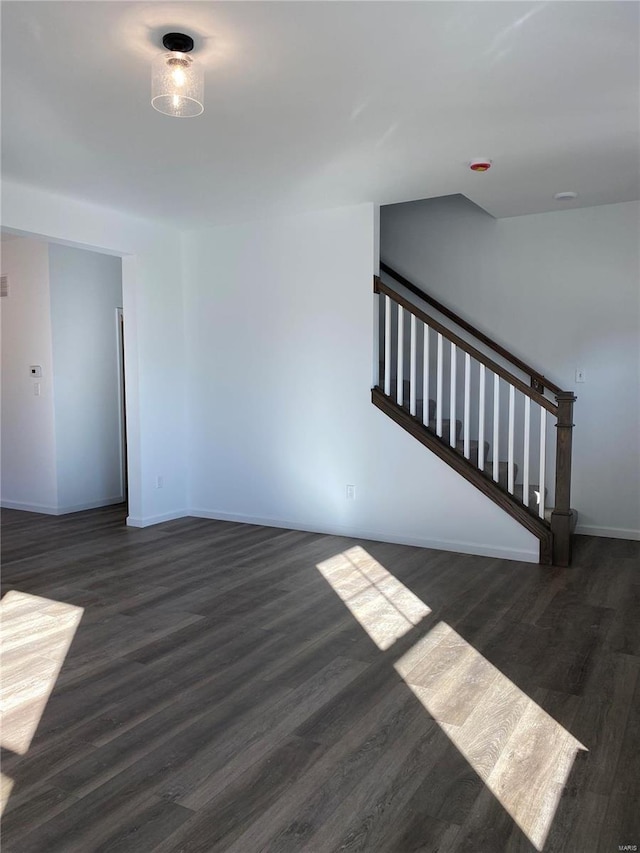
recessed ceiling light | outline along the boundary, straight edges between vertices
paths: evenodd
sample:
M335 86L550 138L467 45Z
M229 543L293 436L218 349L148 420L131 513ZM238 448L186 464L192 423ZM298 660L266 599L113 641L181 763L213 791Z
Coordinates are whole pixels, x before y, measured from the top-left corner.
M577 198L577 193L573 191L565 191L561 192L556 192L553 197L555 201L569 201L573 200Z

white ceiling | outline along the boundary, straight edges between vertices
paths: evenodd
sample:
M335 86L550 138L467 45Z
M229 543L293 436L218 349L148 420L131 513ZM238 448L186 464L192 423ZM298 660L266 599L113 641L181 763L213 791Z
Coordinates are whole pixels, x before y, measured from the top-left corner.
M3 175L74 197L189 226L258 218L274 211L297 210L371 201L381 204L462 192L497 218L556 209L554 191L577 190L577 207L639 198L640 6L637 2L161 2L2 2ZM205 64L205 114L197 119L172 119L150 107L150 64L165 31L182 30L195 36L197 57ZM487 174L470 173L466 164L476 155L490 157L495 163Z

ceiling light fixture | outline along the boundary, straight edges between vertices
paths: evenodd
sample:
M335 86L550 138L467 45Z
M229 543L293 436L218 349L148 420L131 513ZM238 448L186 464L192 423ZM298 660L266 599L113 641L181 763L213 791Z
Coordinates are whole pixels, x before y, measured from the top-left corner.
M204 75L202 67L189 55L195 44L190 36L179 33L168 33L163 38L163 45L169 53L162 53L152 63L152 106L161 113L175 117L194 117L203 113Z
M562 192L558 192L554 194L553 198L557 201L571 201L577 199L577 193L573 191L564 191Z

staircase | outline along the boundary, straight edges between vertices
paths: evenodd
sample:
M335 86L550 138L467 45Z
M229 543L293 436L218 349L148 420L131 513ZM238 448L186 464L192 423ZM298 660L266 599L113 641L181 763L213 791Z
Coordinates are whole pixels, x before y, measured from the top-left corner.
M571 559L571 538L578 515L570 506L573 393L562 389L387 265L381 262L381 271L392 284L374 276L376 320L376 350L372 403L475 486L539 539L539 563L569 566ZM547 437L553 425L556 429L555 442ZM438 315L426 313L425 304Z

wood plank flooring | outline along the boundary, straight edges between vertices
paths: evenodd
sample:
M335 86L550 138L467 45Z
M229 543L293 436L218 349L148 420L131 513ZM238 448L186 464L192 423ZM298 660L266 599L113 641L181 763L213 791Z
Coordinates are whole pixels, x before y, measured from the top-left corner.
M302 532L186 518L143 530L126 528L121 506L55 518L8 510L2 512L3 594L3 853L87 853L93 851L152 853L379 851L383 853L536 851L603 853L640 842L640 543L579 536L572 568L559 569Z

